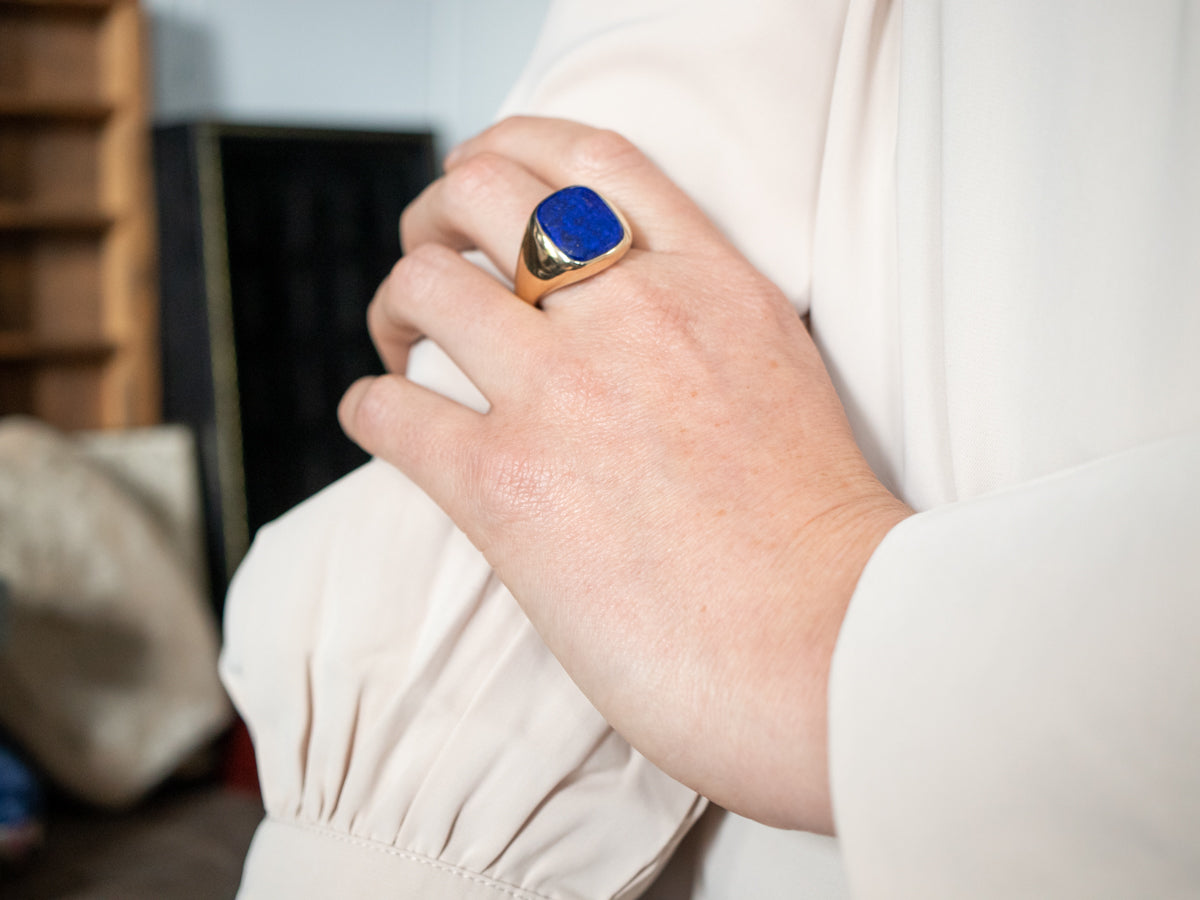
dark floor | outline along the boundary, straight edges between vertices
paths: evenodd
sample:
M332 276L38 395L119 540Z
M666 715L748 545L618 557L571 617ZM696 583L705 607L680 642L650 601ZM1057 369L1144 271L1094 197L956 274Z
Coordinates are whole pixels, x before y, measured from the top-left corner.
M44 844L37 856L17 871L0 872L0 896L7 900L226 900L235 894L246 849L263 812L256 796L213 787L168 790L129 812L115 815L66 805L49 811Z

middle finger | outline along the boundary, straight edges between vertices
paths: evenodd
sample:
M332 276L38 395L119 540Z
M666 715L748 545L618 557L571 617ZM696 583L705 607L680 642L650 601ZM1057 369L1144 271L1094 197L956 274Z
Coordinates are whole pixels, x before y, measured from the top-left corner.
M505 277L512 281L524 231L530 215L539 202L555 190L519 164L497 154L481 153L431 184L406 209L401 218L401 240L406 253L425 243L438 243L456 250L480 249Z

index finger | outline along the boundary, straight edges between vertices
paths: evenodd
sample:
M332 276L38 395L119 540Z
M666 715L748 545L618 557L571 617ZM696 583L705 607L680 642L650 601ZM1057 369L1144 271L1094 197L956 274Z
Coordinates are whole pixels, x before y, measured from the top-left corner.
M712 234L711 224L690 198L632 143L615 132L595 128L568 120L533 117L513 117L502 121L460 145L445 160L446 171L451 171L483 152L503 156L522 165L537 177L557 188L577 184L586 185L616 203L632 224L635 245L647 250L669 252L694 248L698 237Z

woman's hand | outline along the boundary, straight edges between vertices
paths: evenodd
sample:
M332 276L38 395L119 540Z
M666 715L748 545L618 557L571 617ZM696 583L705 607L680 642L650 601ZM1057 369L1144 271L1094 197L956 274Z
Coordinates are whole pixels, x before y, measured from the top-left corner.
M345 431L369 452L390 460L427 491L481 549L575 681L621 734L666 771L726 807L773 825L831 829L826 750L826 690L830 659L845 609L867 559L887 531L910 512L878 483L859 453L821 359L796 312L775 287L751 267L691 202L633 146L616 135L569 122L526 118L505 121L465 144L447 159L447 173L414 201L401 222L406 255L382 284L369 310L371 334L391 374L354 384L339 411ZM478 247L511 279L527 218L540 199L570 183L591 186L623 210L634 230L634 248L616 266L529 306L457 252ZM422 335L440 344L488 398L490 411L481 415L404 379L408 349Z

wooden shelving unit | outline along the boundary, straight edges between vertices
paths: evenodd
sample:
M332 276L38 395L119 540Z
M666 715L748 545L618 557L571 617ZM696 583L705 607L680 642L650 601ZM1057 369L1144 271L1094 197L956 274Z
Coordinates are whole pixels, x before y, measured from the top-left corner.
M0 0L0 414L34 414L64 429L124 427L154 423L160 416L157 307L142 16L136 0Z

